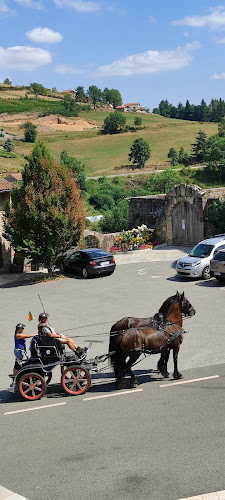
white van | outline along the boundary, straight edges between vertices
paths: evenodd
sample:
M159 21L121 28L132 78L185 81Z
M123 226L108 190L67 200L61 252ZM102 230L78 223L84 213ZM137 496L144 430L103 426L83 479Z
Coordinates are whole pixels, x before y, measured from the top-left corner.
M190 254L184 256L178 260L176 266L176 270L179 275L186 276L192 278L196 278L201 277L206 280L210 278L210 261L218 250L225 249L225 234L221 234L202 241L197 244L191 251Z

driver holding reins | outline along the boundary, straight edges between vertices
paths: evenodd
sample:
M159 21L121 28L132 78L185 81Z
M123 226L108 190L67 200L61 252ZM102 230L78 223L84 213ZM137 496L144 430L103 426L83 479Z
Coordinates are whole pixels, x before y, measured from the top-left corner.
M44 312L39 314L39 319L38 317L39 322L38 327L38 333L39 335L43 334L47 334L50 338L51 337L58 339L62 344L67 345L71 350L75 352L78 357L79 357L83 354L87 354L87 348L82 348L76 345L76 344L72 339L72 338L65 336L55 331L53 327L49 325L48 320L48 316L50 316L46 313Z

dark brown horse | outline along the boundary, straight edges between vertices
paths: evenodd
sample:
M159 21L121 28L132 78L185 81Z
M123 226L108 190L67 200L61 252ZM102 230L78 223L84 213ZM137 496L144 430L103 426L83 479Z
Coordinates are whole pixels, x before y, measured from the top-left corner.
M184 295L177 292L174 296L170 297L164 302L156 315L151 318L124 318L111 327L110 336L109 352L115 352L111 357L115 373L117 389L123 388L123 375L127 370L131 376L131 384L135 387L138 383L137 379L131 369L132 366L143 352L154 353L161 353L161 357L157 367L163 376L168 376L167 365L170 350L173 350L174 367L174 371L173 375L176 380L182 377L178 370L177 366L178 354L183 338L182 332L183 316L193 316L196 311ZM127 324L127 328L121 328ZM120 331L115 329L120 328Z

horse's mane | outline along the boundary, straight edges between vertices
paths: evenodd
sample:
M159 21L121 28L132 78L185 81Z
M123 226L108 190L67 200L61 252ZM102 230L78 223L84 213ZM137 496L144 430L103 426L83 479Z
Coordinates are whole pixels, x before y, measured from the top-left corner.
M165 319L166 317L166 316L170 310L172 306L177 298L177 294L175 294L175 295L168 298L164 301L158 312L158 314L161 314Z

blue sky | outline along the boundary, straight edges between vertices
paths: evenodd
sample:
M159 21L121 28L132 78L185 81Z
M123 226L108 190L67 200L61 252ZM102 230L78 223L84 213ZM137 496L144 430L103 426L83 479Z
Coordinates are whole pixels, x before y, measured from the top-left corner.
M67 89L75 89L79 84L86 89L91 85L96 85L103 91L105 87L118 89L121 93L123 102L139 102L150 109L157 106L162 99L167 99L176 106L180 100L184 105L187 99L194 104L199 104L203 97L208 105L212 97L225 99L225 2L210 0L139 0L60 0L0 0L0 82L9 77L15 85L27 85L35 81L49 88L55 87L60 91Z

